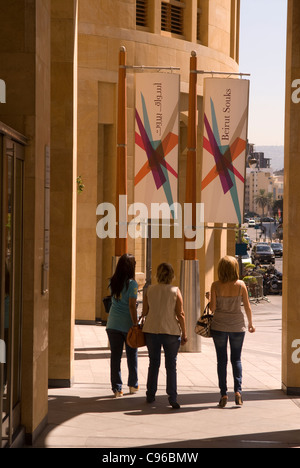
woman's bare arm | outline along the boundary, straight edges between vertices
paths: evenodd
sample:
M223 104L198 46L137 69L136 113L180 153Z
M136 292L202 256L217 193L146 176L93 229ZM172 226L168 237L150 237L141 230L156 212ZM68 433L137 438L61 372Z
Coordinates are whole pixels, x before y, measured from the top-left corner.
M138 318L136 306L136 299L134 298L129 298L129 308L132 321L133 325L137 325L138 323Z
M210 300L209 307L212 312L215 312L216 308L216 287L215 283L216 282L212 283L210 295Z
M255 327L253 326L252 317L252 311L249 300L247 288L244 282L242 280L241 284L242 290L242 295L244 307L248 321L248 329L250 333L254 333L255 331Z
M148 314L149 310L149 306L147 296L147 292L144 294L143 303L142 317L146 317Z
M183 301L181 293L179 289L178 289L176 302L175 309L176 315L180 325L182 332L182 336L181 341L183 345L188 341L186 331L185 315L183 307Z

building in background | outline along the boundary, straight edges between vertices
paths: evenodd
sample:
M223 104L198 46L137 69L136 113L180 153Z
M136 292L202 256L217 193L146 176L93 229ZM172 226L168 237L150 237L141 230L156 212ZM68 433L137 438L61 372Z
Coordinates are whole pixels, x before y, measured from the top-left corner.
M272 188L273 180L273 172L269 170L247 169L246 170L245 198L245 213L257 213L258 215L262 215L262 209L256 202L256 198L259 194L261 190L264 190L266 194L273 192ZM265 209L264 215L267 214Z
M248 159L251 158L251 165L256 165L257 168L262 169L267 169L271 168L271 164L272 158L266 158L264 152L258 152L254 150L255 145L248 142L247 147L247 151ZM251 168L248 160L247 161L247 168Z
M248 144L248 152L246 172L245 195L245 213L256 213L260 216L263 214L262 209L256 202L256 198L260 193L261 190L265 190L265 194L272 194L272 203L278 200L282 200L284 191L284 180L283 171L274 172L272 168L272 158L265 158L264 152L254 152L254 144ZM269 214L273 216L271 204L264 212L265 215Z
M260 169L269 169L271 166L271 158L265 158L264 153L262 152L253 152L251 155L253 158L257 160L257 167Z
M284 196L284 173L283 169L282 171L278 171L274 173L273 178L273 197L274 201L281 200L283 200Z
M97 4L88 0L80 0L78 15L78 119L77 150L78 172L82 177L86 188L77 200L77 238L80 242L76 257L76 319L87 322L106 317L101 298L107 294L108 279L111 274L111 259L114 254L114 239L99 240L95 236L94 228L95 218L95 206L103 202L115 203L116 185L116 158L118 54L121 46L126 48L127 66L179 67L180 78L179 183L178 202L183 204L185 200L185 179L189 78L189 63L192 50L197 52L198 69L234 72L238 71L239 27L239 0L210 0L168 1L154 0L116 2L118 6L113 15L111 9L113 2L105 0ZM144 72L140 70L127 69L127 118L128 204L134 203L135 74ZM173 264L178 282L180 277L180 263L183 256L183 239L173 239L169 241L154 239L153 243L152 270L156 272L156 268L163 258ZM128 250L136 254L138 277L142 288L146 270L146 240L128 238ZM199 120L198 132L198 174L199 180L197 197L200 202L201 152L202 126ZM203 76L198 77L198 114L200 119L202 112Z

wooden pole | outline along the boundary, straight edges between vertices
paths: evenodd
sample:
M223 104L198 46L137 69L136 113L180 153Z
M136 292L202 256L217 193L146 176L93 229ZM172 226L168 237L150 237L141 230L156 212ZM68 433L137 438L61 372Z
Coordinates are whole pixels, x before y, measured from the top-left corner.
M127 128L126 107L127 103L126 82L126 48L121 46L119 54L119 69L118 92L118 111L117 134L117 169L116 192L116 209L117 233L115 243L115 256L118 257L126 253L128 248L127 241L127 204L125 212L120 213L119 197L122 196L127 195ZM126 219L126 225L124 224Z
M196 117L197 109L197 57L195 52L193 50L190 60L190 72L189 95L189 104L188 127L188 147L187 156L186 179L186 203L192 203L192 224L194 231L196 228L196 171L197 147L197 121ZM192 242L196 239L185 239L184 254L184 260L196 260L197 256L196 249L187 249L186 246L187 242Z

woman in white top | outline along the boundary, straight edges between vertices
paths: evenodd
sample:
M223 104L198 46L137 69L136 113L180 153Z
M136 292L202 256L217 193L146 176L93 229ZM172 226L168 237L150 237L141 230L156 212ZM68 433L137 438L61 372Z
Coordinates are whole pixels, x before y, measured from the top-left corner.
M246 328L245 317L241 307L242 300L248 321L248 331L251 333L256 332L252 322L252 313L249 301L247 289L245 283L239 279L239 270L237 261L234 257L226 256L220 260L218 267L218 273L219 281L212 283L210 298L210 309L215 313L211 325L211 332L215 345L218 363L217 366L221 399L218 405L222 408L226 406L228 400L227 391L227 345L229 340L231 355L231 359L234 381L235 401L237 405L242 405L242 368L241 357L242 349Z
M157 278L158 284L149 286L144 297L142 314L146 319L143 329L149 354L149 366L147 384L147 402L152 403L155 399L159 371L161 360L161 347L163 347L165 354L165 362L167 377L167 391L170 405L175 409L181 408L177 402L177 355L181 344L185 344L187 341L185 319L182 296L179 288L172 286L171 283L174 277L174 271L171 265L164 262L158 266L157 273Z

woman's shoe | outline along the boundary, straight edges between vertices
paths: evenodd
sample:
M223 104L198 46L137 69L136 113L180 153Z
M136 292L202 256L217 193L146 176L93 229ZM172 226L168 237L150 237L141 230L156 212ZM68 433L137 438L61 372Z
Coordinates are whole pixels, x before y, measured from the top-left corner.
M139 388L139 385L138 387L129 387L129 390L130 394L134 394L138 392Z
M236 405L241 406L243 405L243 402L241 394L238 392L236 392L235 395L235 401Z
M121 391L116 391L114 392L115 398L118 398L123 397L123 392Z
M150 404L154 402L155 401L155 397L153 396L147 396L146 398L146 402Z
M175 409L180 409L180 405L176 402L170 402L172 401L169 402L172 408Z
M228 397L227 396L223 396L223 398L222 396L219 402L219 407L224 408L226 406L228 401Z

